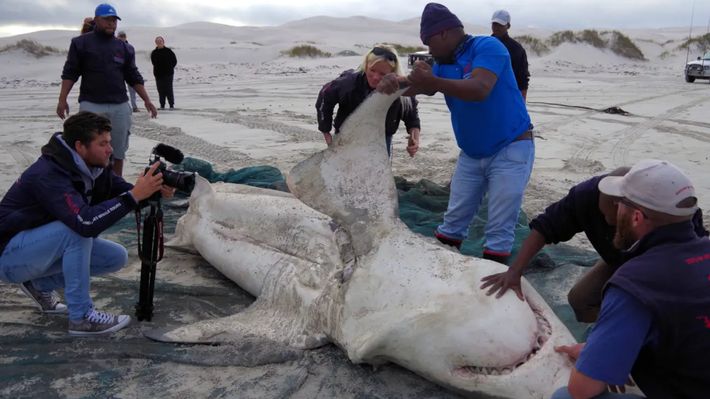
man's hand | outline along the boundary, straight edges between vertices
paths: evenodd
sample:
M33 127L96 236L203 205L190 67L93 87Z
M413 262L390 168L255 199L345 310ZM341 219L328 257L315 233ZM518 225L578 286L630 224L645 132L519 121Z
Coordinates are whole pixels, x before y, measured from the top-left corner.
M432 94L438 91L436 87L436 78L433 74L431 66L426 62L418 59L414 64L410 73L408 79L417 92L422 93Z
M497 292L496 298L503 296L508 289L512 289L520 300L524 301L521 285L521 273L510 267L506 272L491 275L484 277L480 280L484 282L480 288L483 289L490 288L485 294L489 296Z
M396 92L400 87L398 77L395 73L391 73L386 75L382 78L378 84L375 89L378 92L389 95Z
M64 100L60 99L57 106L56 110L56 114L63 120L69 113L69 108L68 103L65 98Z
M156 192L162 189L163 179L162 173L154 174L159 164L158 161L150 166L148 170L141 176L139 176L131 192L134 198L139 202L148 198Z
M585 343L578 343L580 344L555 346L554 348L555 352L567 354L572 360L572 361L576 361L578 359L581 352L585 345Z
M419 148L419 143L420 129L416 128L412 128L409 132L407 151L412 158L417 152Z
M322 132L323 135L327 145L330 146L332 143L332 136L330 132Z
M151 101L148 101L144 102L146 109L150 114L151 116L151 118L156 118L158 113L157 109Z

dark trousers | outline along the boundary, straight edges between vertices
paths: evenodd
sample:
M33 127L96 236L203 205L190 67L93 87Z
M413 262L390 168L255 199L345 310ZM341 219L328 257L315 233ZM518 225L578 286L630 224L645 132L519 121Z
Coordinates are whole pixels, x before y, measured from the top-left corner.
M173 83L173 74L169 75L156 77L156 82L157 88L159 95L159 99L160 107L163 108L165 107L166 96L169 105L171 108L174 106Z

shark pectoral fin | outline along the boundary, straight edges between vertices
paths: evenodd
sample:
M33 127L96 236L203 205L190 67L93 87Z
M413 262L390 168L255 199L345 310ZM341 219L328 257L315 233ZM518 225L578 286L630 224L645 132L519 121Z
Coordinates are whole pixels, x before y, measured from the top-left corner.
M328 342L323 334L306 331L296 319L291 315L269 309L257 300L249 309L234 315L226 317L201 321L193 324L174 328L167 328L145 331L144 336L152 340L165 343L188 344L217 345L225 344L242 346L253 343L270 344L300 349L310 349L324 345Z

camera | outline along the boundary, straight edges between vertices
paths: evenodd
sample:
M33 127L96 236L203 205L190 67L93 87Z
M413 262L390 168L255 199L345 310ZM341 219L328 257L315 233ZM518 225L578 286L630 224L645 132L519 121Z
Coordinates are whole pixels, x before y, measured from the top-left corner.
M193 189L195 185L195 174L187 172L173 171L168 169L166 163L163 162L162 159L174 164L178 164L182 162L184 158L182 152L178 149L162 143L158 143L152 150L149 165L146 170L155 163L159 164L154 174L162 173L163 177L163 184L189 194Z

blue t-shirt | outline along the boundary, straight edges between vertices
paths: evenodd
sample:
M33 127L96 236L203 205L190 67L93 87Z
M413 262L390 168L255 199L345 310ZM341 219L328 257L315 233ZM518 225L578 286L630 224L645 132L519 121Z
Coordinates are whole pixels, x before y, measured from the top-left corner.
M588 377L614 385L624 385L627 380L642 347L648 343L652 342L655 335L651 327L652 317L650 310L643 306L636 298L616 287L610 286L605 292L600 314L597 323L592 330L576 364L576 369Z
M474 69L483 68L497 75L497 81L487 98L481 101L467 101L446 95L445 99L451 114L451 119L457 143L464 153L473 158L483 158L492 156L530 128L530 119L512 69L509 52L497 38L486 36L468 36L455 52L455 64L435 64L433 70L434 75L446 79L469 79Z

